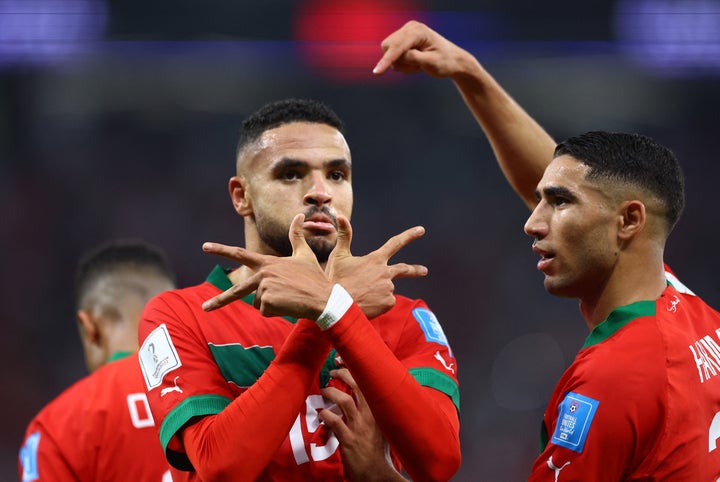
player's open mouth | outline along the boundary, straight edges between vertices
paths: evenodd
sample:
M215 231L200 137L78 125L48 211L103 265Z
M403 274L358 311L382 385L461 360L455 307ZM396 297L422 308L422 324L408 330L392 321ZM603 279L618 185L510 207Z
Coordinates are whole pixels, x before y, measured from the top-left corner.
M545 272L548 268L555 256L555 254L551 252L543 250L539 248L535 245L533 245L532 250L541 257L537 264L537 269L541 271Z

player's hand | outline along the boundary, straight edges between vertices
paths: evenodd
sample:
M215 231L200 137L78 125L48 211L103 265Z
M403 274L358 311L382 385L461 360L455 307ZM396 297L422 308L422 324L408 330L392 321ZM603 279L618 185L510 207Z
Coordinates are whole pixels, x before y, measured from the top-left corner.
M282 257L259 254L240 247L232 247L216 243L204 243L203 251L222 256L245 265L255 272L252 275L220 294L204 302L202 308L207 311L213 310L244 297L255 290L255 306L266 316L286 316L315 319L322 313L332 288L332 284L319 264L315 255L305 240L303 229L304 214L299 214L292 220L289 236L294 252L288 257Z
M384 54L373 70L374 74L381 75L389 68L400 72L409 74L421 71L433 77L452 77L465 71L467 61L472 59L471 54L448 40L424 24L413 20L408 22L383 40L381 46Z
M351 254L352 229L349 221L344 216L338 216L338 233L337 244L329 256L326 271L331 282L341 284L363 311L369 319L378 316L393 307L395 302L393 280L397 278L426 276L427 267L420 265L401 263L388 265L390 258L411 242L422 236L426 231L420 226L409 229L391 238L376 250L362 257L356 257Z
M341 380L351 388L353 396L335 387L329 387L322 389L323 396L328 400L336 404L342 413L342 416L328 409L320 411L318 416L335 434L339 441L345 476L349 481L377 482L406 481L392 466L386 455L386 443L368 405L350 373L346 368L331 371L332 377Z

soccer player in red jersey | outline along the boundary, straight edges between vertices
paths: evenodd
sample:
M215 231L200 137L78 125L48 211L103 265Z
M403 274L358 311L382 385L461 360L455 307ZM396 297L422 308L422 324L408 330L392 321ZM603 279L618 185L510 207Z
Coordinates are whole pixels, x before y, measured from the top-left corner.
M673 153L644 135L595 131L557 143L503 90L472 55L421 23L410 22L381 42L385 53L373 71L380 75L389 68L408 73L423 71L435 77L450 77L490 141L504 175L533 212L525 224L525 232L533 238L533 249L540 257L537 267L544 275L545 290L554 295L577 298L590 334L574 361L559 380L545 413L542 434L542 451L531 469L530 481L714 481L720 478L720 452L717 447L720 432L720 314L688 290L663 263L664 245L684 206L683 174Z
M40 481L128 481L167 482L171 480L168 466L157 438L154 420L149 408L137 356L131 356L137 349L137 326L142 308L152 296L175 287L175 277L164 255L155 247L139 241L118 241L105 244L88 253L79 264L76 279L77 318L87 366L91 374L69 387L40 411L28 426L19 459L20 478L23 482Z
M425 232L419 227L406 230L366 257L351 256L352 163L341 120L328 106L316 101L291 99L268 104L245 120L237 154L236 175L229 180L229 192L236 212L244 219L246 248L233 248L214 243L205 244L205 251L237 260L242 266L232 271L216 267L203 284L161 294L149 303L140 321L140 356L148 398L168 460L176 467L191 472L193 480L326 480L403 480L398 471L403 468L414 480L449 480L460 465L457 365L440 323L424 301L394 295L393 279L400 276L422 276L427 272L423 266L387 263L396 252ZM357 439L363 440L359 422L370 412L388 446L387 461L364 471L358 465Z

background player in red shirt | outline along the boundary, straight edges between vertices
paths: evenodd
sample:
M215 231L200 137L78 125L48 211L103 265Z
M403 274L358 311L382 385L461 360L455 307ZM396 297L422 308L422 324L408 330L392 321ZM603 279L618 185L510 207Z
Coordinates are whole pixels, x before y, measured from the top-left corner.
M144 382L136 356L127 356L137 351L137 325L142 308L152 296L175 287L175 277L163 253L156 248L141 241L116 241L101 246L90 252L80 261L76 276L76 298L78 326L88 369L91 374L69 387L40 411L28 426L19 459L20 478L24 481L131 481L170 482L169 466L164 458L144 390Z
M389 259L405 245L423 234L422 228L408 229L365 257L351 256L352 162L341 121L331 109L317 101L290 99L266 105L246 119L237 153L237 174L230 179L229 189L234 208L244 219L246 249L207 243L203 249L239 261L243 266L231 272L217 267L201 285L162 294L149 303L140 321L140 358L151 408L160 425L159 436L172 465L195 473L200 480L370 480L345 459L352 448L352 408L343 404L341 392L352 392L341 374L328 383L332 371L346 366L363 395L356 407L368 406L390 448L389 455L397 468L400 464L414 480L449 480L460 465L457 365L440 323L425 302L394 295L393 278L425 275L425 267L404 264L388 265ZM374 478L398 478L390 463L375 465ZM344 410L348 424L344 428L330 412Z
M524 229L534 239L533 250L541 256L537 268L544 273L545 290L555 295L579 298L581 312L591 332L575 360L558 382L544 416L542 450L532 469L530 481L574 481L663 480L684 481L717 480L720 475L720 454L717 448L720 426L720 315L682 285L662 262L665 243L684 206L683 179L675 155L649 138L635 134L592 132L568 139L559 145L501 88L472 55L425 26L412 21L382 41L384 55L373 71L380 75L390 67L408 73L419 71L453 80L490 141L505 176L533 212Z

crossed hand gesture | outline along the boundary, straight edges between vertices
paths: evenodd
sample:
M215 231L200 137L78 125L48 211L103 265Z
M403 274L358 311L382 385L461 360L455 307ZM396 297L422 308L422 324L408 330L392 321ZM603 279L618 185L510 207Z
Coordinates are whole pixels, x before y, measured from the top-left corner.
M354 257L350 251L352 232L350 222L343 216L338 216L338 236L336 245L323 269L305 239L303 229L304 214L297 214L290 225L289 237L294 252L288 258L256 253L241 247L232 247L217 243L204 243L203 251L222 256L245 265L253 271L252 275L220 294L204 302L203 309L210 312L255 291L255 306L266 316L289 316L297 318L317 319L324 309L334 283L340 283L370 319L392 308L395 302L393 279L403 277L418 277L427 275L427 268L421 265L401 263L389 265L389 261L399 250L424 234L424 227L414 227L392 237L376 250L362 257Z

